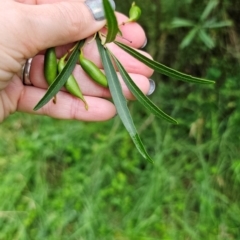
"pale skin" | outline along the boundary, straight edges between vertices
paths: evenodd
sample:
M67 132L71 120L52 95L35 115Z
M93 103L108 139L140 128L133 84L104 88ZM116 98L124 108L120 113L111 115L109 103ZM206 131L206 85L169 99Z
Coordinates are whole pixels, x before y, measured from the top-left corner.
M57 54L60 58L68 49L72 47L74 42L88 37L90 42L93 34L104 27L105 21L95 21L91 13L82 0L5 0L0 2L0 24L1 28L0 49L0 123L10 114L19 111L29 113L39 114L61 119L74 119L84 121L104 121L116 116L116 111L115 106L107 99L111 97L108 89L99 86L88 78L79 65L75 67L74 74L81 88L89 107L87 112L82 101L68 94L64 89L57 94L57 105L51 101L38 111L32 110L36 104L42 97L46 91L47 85L43 75L43 70L44 50L52 46L57 46ZM125 67L141 90L146 94L149 89L149 77L152 75L153 71L133 58L113 44L109 44L109 47L115 54ZM136 23L130 23L121 28L124 38L129 39L131 43L119 37L118 40L127 44L135 48L139 48L144 44L146 37L144 32L140 25ZM93 61L100 67L102 67L99 55L94 40L84 46L84 56ZM21 74L22 68L26 60L33 57L32 67L30 73L30 78L33 86L23 86ZM128 100L135 99L122 82L124 94ZM116 12L119 23L126 21L126 16ZM146 52L145 55L150 57Z

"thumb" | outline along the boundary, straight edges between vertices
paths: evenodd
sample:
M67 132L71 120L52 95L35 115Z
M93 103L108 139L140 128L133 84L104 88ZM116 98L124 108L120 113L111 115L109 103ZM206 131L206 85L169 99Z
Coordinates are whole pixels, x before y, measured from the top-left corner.
M85 1L79 0L72 0L68 1L55 2L50 4L32 5L21 4L25 12L25 17L27 25L26 28L28 32L27 37L28 45L34 46L35 53L48 47L61 45L76 41L87 37L95 33L105 25L103 5L102 4L102 0L89 0ZM114 0L110 0L111 4L115 8Z

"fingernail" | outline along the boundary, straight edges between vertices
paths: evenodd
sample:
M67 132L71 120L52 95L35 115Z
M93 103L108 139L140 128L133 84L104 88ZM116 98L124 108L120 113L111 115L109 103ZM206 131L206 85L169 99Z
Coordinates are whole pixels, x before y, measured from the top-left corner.
M150 87L149 88L149 92L148 90L147 96L150 96L155 90L156 86L155 82L151 79L149 79Z
M143 50L144 46L145 48L148 42L148 41L146 37L144 44L141 46L141 50L142 48Z
M94 18L96 21L100 21L106 18L105 17L102 1L103 0L86 0L85 3L92 13ZM110 3L113 9L114 11L115 9L115 2L113 0L109 0Z

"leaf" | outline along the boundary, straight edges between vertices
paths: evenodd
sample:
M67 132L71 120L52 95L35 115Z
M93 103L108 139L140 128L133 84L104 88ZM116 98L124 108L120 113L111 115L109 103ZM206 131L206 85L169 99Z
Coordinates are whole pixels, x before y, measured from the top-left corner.
M194 39L196 35L199 30L199 27L197 26L193 28L186 34L186 35L182 41L180 45L181 50L182 49L190 45L193 40Z
M200 39L201 39L204 44L210 49L212 49L215 45L215 44L211 37L207 34L205 30L201 29L198 34Z
M233 25L232 21L228 20L224 21L216 22L214 20L214 22L212 21L208 21L204 23L203 28L210 28L208 29L216 28L229 27Z
M218 0L210 0L204 10L200 18L201 21L205 20L209 15L214 8L219 4Z
M86 40L80 40L76 45L67 62L65 66L61 72L59 74L54 81L49 87L47 91L43 97L37 104L34 108L35 111L41 108L42 107L51 100L64 85L71 74L77 62L80 50L80 49L83 45L85 41Z
M184 81L188 82L204 84L211 84L216 83L213 81L195 77L177 71L162 64L148 58L143 55L134 49L126 45L116 41L114 41L114 43L124 50L137 59L143 63L157 72L158 72L167 76L170 77Z
M96 40L104 68L105 73L108 80L109 88L115 105L119 116L122 122L127 130L133 141L136 147L143 157L153 163L153 161L146 151L144 147L138 134L130 114L127 104L127 102L122 92L122 89L117 75L112 62L111 59L110 54L102 45L98 37Z
M106 39L104 44L109 43L115 40L116 36L119 32L122 32L119 29L117 20L113 9L112 8L111 3L110 5L109 0L103 0L103 4L105 15L105 16L107 23L107 30L108 28Z
M124 81L129 89L140 103L146 108L153 114L158 117L164 119L169 122L177 124L177 121L158 108L149 98L142 93L142 92L134 82L126 71L122 65L116 57L112 55L113 58L116 63L117 66Z
M192 27L196 24L195 23L189 20L181 18L174 18L176 19L172 19L174 20L172 21L170 26L172 27L170 28L174 28L187 27Z

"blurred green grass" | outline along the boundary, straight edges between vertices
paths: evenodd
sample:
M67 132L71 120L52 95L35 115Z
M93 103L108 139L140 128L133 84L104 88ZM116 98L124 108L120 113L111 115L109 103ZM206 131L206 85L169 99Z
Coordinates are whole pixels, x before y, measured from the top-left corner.
M157 75L153 76L157 84L157 89L151 97L155 103L178 120L180 125L172 125L157 119L145 112L137 102L128 103L134 120L148 151L155 161L154 165L150 164L139 155L118 117L106 122L98 123L86 123L74 121L66 121L18 113L12 115L0 125L0 240L40 240L44 239L53 240L103 240L210 239L224 240L229 239L240 239L240 150L239 146L240 138L240 80L238 45L232 41L233 34L238 40L240 29L236 23L232 28L222 29L211 33L217 40L217 48L209 50L196 40L193 45L184 50L179 50L178 46L185 33L182 29L171 31L165 27L172 18L184 14L190 19L204 8L206 0L195 6L196 1L183 0L177 4L173 1L163 1L152 1L148 8L143 8L147 14L142 23L147 31L149 42L147 50L158 60L170 66L189 73L216 80L215 86L204 86L182 83ZM225 1L218 6L216 17L230 16L232 21L237 23L237 8L239 14L240 8L238 1ZM129 5L128 1L120 3L120 10L126 12ZM139 4L144 5L144 1L139 0Z

